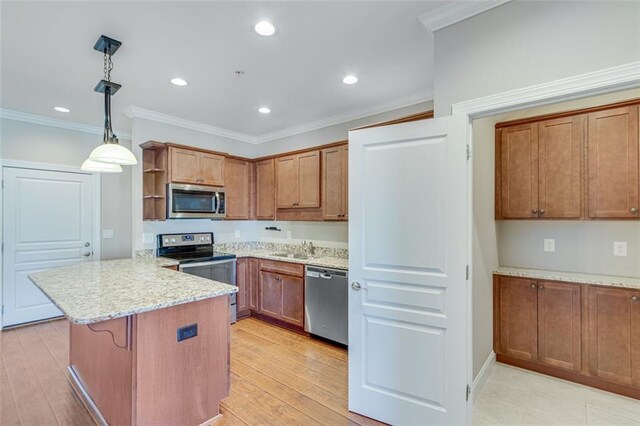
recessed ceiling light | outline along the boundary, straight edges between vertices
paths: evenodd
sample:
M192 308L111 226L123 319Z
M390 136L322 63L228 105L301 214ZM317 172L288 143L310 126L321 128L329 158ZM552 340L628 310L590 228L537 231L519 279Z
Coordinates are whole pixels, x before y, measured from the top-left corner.
M266 107L260 107L258 110L259 112L263 114L267 114L271 113L271 112L270 108Z
M188 82L185 80L181 78L176 78L178 77L170 79L171 83L177 86L184 86L188 85Z
M57 106L53 109L59 112L68 113L70 112L70 109L63 107Z
M274 25L269 22L265 21L261 21L256 24L254 28L256 32L260 35L265 36L270 36L274 34L275 33L275 29Z
M350 85L355 84L358 80L358 78L356 76L352 75L347 75L342 80L344 84Z

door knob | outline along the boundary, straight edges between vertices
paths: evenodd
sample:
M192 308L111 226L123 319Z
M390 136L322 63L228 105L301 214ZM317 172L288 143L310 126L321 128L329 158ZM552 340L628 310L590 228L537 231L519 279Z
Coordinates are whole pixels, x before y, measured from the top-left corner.
M635 296L635 295L631 297L631 300L634 302L636 302L640 301L640 297L639 296Z
M89 242L85 242L84 245L84 247L89 247L90 245L90 243Z
M638 210L636 207L632 207L631 209L630 207L630 213L635 214L639 211Z
M82 255L82 256L87 257L88 257L92 254L91 253L90 251L85 251L87 252L83 252Z
M358 282L353 282L351 285L352 289L355 291L360 291L362 288L360 283Z

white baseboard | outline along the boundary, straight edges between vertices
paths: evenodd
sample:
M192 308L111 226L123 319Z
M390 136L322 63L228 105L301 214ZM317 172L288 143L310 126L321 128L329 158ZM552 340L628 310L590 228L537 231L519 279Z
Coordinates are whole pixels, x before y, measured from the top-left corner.
M472 385L471 394L472 402L476 400L481 391L492 372L496 362L496 354L492 351L485 362L478 374L474 380Z

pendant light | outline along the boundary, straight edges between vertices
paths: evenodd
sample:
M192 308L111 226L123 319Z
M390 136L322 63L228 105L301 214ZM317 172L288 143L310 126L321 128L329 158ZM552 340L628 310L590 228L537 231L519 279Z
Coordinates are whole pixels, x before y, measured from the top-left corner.
M121 45L121 42L102 35L95 44L94 49L104 53L104 79L101 80L94 89L96 92L104 94L104 127L103 144L94 149L89 156L89 161L96 163L104 163L119 166L108 169L102 168L101 172L117 172L122 171L120 165L136 165L137 161L133 153L125 147L119 144L119 140L112 130L111 105L111 97L120 89L121 85L111 81L110 73L113 68L113 64L111 58ZM87 168L91 167L95 168L99 168L97 165L85 162Z
M109 173L120 173L123 171L121 166L118 164L98 162L90 159L86 159L83 163L80 170L92 172Z

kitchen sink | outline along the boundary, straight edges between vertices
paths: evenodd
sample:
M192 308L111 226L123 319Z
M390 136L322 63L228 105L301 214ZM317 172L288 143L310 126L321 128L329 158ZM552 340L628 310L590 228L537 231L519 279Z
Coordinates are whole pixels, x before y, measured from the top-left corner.
M298 259L305 260L303 259L308 259L311 257L306 254L300 254L296 253L296 254L291 253L279 252L277 253L273 253L271 254L272 256L288 258Z

